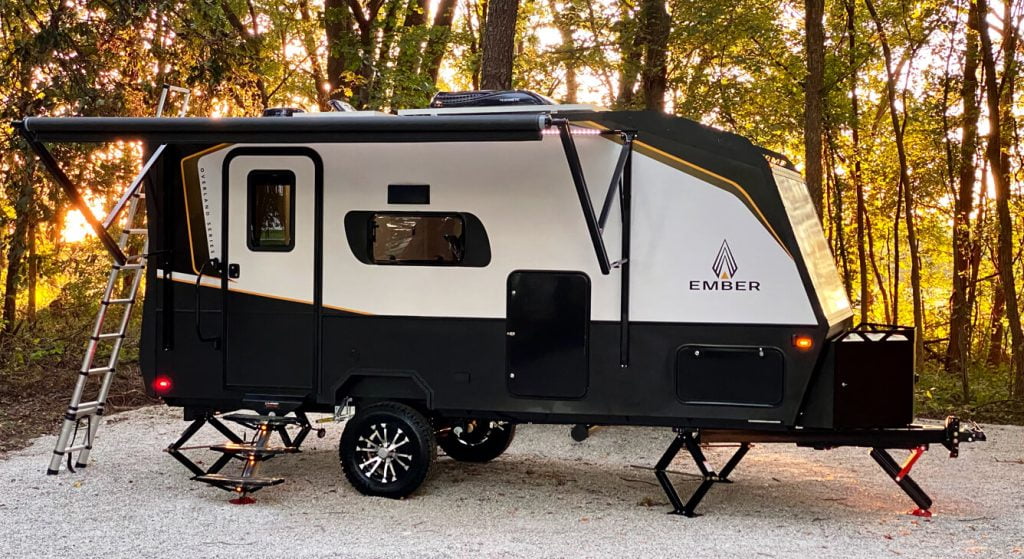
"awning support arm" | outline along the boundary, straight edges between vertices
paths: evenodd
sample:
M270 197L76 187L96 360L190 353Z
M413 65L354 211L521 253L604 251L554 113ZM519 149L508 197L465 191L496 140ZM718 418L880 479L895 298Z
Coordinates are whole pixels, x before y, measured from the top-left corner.
M125 265L127 260L122 250L108 232L92 213L75 185L61 168L53 156L42 143L37 141L23 128L19 127L19 131L53 178L69 198L74 205L78 209L97 235L104 246L118 265Z
M148 178L148 175L152 167L161 156L167 145L162 143L154 152L119 200L111 210L102 223L104 229L109 228L117 219L132 197L137 191L144 180Z
M600 216L598 220L598 227L603 233L610 212L615 193L621 186L627 158L631 155L632 151L633 141L636 135L636 132L620 132L623 142L604 201Z
M609 275L611 266L591 200L584 177L582 165L570 129L569 121L565 119L552 119L549 123L558 129L566 158L578 196L602 275Z

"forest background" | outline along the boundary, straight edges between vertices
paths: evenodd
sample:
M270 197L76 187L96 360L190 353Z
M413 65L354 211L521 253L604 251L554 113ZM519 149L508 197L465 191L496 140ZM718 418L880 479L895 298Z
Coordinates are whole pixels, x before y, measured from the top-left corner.
M1024 55L1020 31L1024 0L808 0L800 2L643 0L0 0L0 286L3 302L0 330L0 451L25 432L55 423L70 391L110 262L82 217L47 175L8 123L30 115L152 116L163 83L190 88L192 116L254 116L275 105L327 111L335 98L360 109L385 111L425 106L436 91L516 88L532 90L562 102L663 111L741 134L792 159L806 177L858 322L916 325L918 332L918 413L937 417L953 411L984 420L1024 422L1024 336L1020 318L1024 280L1024 154L1021 149L1022 97L1017 78ZM122 142L114 145L61 145L54 148L97 216L104 216L140 166L141 146ZM130 375L111 392L114 406L145 402L136 377ZM128 372L137 357L137 341L127 344Z

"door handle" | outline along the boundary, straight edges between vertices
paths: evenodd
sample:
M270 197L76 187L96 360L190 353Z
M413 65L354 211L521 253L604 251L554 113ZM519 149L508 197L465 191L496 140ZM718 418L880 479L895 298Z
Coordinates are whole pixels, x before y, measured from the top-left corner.
M221 346L221 338L217 336L208 337L203 334L201 326L201 302L200 297L202 281L206 267L212 267L213 272L220 272L220 264L218 259L214 258L206 261L199 269L195 284L194 290L195 302L194 300L195 314L195 329L198 339L202 342L207 342L212 343L215 350L219 350ZM221 311L223 314L223 305Z

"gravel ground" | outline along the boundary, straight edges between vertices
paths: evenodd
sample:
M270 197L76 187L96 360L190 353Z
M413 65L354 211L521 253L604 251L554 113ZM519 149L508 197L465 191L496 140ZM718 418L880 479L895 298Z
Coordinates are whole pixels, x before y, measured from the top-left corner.
M471 465L440 458L423 488L411 499L396 501L359 496L342 478L335 453L342 426L329 424L326 439L309 438L301 455L281 457L265 464L264 473L286 477L285 484L258 492L256 505L229 505L226 493L188 480L185 470L161 450L185 428L177 411L155 406L111 416L101 430L91 466L78 474L43 475L55 437L43 437L0 463L0 557L272 557L639 557L1024 557L1024 428L988 426L989 442L965 446L959 459L948 460L943 449L934 448L915 467L915 477L935 500L935 516L927 521L905 514L912 505L861 448L820 452L783 445L756 445L733 475L734 484L715 486L702 505L703 516L694 520L666 514L667 501L648 468L654 464L673 435L667 429L605 428L583 444L571 442L567 427L522 426L508 453L488 465ZM730 449L710 449L708 458L721 465ZM681 493L696 486L689 476L676 475ZM680 455L672 469L693 472L687 456ZM211 428L200 441L220 442Z

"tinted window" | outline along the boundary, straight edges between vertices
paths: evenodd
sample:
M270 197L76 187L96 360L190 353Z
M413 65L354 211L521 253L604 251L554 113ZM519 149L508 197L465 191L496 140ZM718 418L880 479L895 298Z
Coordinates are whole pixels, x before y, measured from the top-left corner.
M294 209L295 175L290 171L269 171L260 170L251 172L248 176L248 200L247 241L250 249L256 251L290 251L294 246Z
M423 215L376 213L370 220L370 252L373 263L384 264L456 265L462 263L465 253L465 224L462 216L455 214L427 214Z

